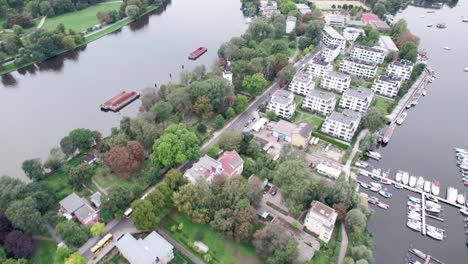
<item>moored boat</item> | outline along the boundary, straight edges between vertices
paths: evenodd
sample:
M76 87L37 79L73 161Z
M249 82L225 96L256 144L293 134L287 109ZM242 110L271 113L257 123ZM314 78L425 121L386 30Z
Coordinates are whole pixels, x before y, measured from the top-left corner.
M430 193L431 189L431 182L427 180L424 182L424 184L423 188L424 192L429 193Z
M391 183L391 181L389 179L383 178L379 181L383 184L388 185L392 184Z
M368 151L367 153L366 151L367 156L376 160L380 160L382 157L380 153L372 151Z
M438 28L443 29L447 27L445 23L439 23L435 26Z
M402 183L406 185L408 185L409 181L409 173L407 172L403 172L402 177Z
M413 248L413 251L415 255L423 259L426 259L426 254L421 251L417 249Z
M189 54L188 58L191 60L195 60L205 53L206 51L207 53L207 48L205 47L200 47L198 48Z
M448 202L455 203L457 199L458 191L458 190L452 187L448 187L447 192L446 198Z
M424 179L421 175L420 178L419 176L416 184L416 188L420 190L423 190L424 183Z
M379 194L386 198L390 198L392 195L391 193L385 190L381 190L380 189Z
M465 215L468 215L468 207L464 207L460 209L460 212Z
M368 202L372 204L376 204L380 201L379 200L378 198L374 196L370 196L368 199Z
M441 210L437 208L427 205L426 204L425 210L428 212L436 213L440 213Z
M466 202L465 197L465 195L460 193L459 195L458 193L457 199L457 203L463 205L465 205L465 200Z
M400 171L398 171L395 176L395 181L397 182L401 182L402 178L402 172Z
M427 90L423 90L422 92L422 96L426 96L427 94Z
M446 46L442 48L445 50L449 51L452 49L450 47Z
M100 105L101 110L106 111L111 111L116 112L118 111L138 98L139 98L140 94L138 92L134 91L129 92L123 91L122 91L104 103Z
M411 229L415 231L416 231L420 232L422 228L422 225L420 221L411 220L411 219L407 221L407 226Z
M417 204L421 203L421 199L411 196L408 196L409 200L414 202L415 203L419 203Z
M369 185L363 182L360 182L361 187L362 187L366 189L370 188L369 187Z
M443 240L443 234L444 233L431 230L428 230L426 233L428 236L432 238L440 241Z
M387 144L390 140L393 134L395 127L395 126L396 125L393 124L389 125L384 134L382 138L382 142L383 144Z
M401 184L397 183L395 183L394 187L397 189L402 189L405 187Z
M440 185L439 181L435 180L432 184L432 186L431 190L432 194L438 196L440 192L440 188L439 184Z
M389 207L389 205L381 202L379 202L378 201L377 206L383 209L388 209Z
M396 122L398 125L402 125L403 123L406 119L408 114L407 112L403 112L398 118L396 121Z
M432 27L434 25L432 24L427 24L427 27Z
M370 182L369 184L370 186L378 189L378 190L382 189L382 188L381 184L373 182Z
M417 179L416 177L412 175L411 177L410 175L409 182L409 186L411 187L415 187L416 185Z

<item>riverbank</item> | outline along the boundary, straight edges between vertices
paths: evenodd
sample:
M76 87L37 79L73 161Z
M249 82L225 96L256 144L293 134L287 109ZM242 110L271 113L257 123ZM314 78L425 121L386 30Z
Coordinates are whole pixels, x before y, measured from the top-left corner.
M101 29L86 35L85 36L85 41L73 49L67 50L63 50L59 52L52 56L53 57L58 56L70 51L76 50L84 46L109 34L114 32L131 23L147 15L151 12L164 5L158 2L150 6L148 6L146 10L142 15L135 19L131 19L126 17L110 25L106 26ZM0 75L8 74L9 73L44 61L35 61L31 62L17 68L13 60L6 64L5 64L0 72ZM51 58L47 58L47 60Z

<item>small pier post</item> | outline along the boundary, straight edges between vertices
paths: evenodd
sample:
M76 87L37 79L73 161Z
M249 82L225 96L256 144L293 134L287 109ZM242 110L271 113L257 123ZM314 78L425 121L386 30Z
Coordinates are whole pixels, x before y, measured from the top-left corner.
M430 260L431 260L431 256L429 255L427 255L425 260L424 264L429 264Z
M422 234L425 235L426 235L426 220L425 215L426 217L425 206L425 193L423 192L421 192L421 211L422 229Z

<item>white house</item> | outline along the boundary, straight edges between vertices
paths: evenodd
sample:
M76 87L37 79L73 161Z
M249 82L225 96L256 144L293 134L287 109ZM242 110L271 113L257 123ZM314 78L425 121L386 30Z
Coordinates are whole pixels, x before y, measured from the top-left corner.
M165 239L160 235L154 231L153 231L143 239L135 239L130 233L126 233L121 237L118 238L115 244L118 249L124 258L125 257L130 264L166 264L171 262L174 257L173 250L173 246Z
M387 53L392 52L398 52L399 50L398 48L393 41L390 36L387 36L383 35L379 37L379 46L385 50L386 50Z
M313 80L312 75L307 72L301 71L297 73L296 73L288 87L289 90L294 93L306 96L310 91L314 89L315 83Z
M338 45L341 49L345 49L346 41L344 37L336 31L333 27L327 26L326 25L323 29L322 36L322 42L326 45Z
M398 93L399 90L401 86L402 80L400 77L392 76L387 76L381 75L375 81L372 87L372 91L381 95L389 97L395 97Z
M311 12L311 10L309 6L305 4L296 4L297 9L298 9L302 16L303 15L304 15Z
M328 71L325 75L321 80L320 85L321 88L333 91L340 93L342 93L348 89L349 89L351 82L351 76L347 74L339 72L332 71Z
M325 92L314 90L312 90L306 97L303 102L302 105L303 108L306 108L319 113L323 115L327 115L331 113L334 109L336 104L336 99L334 94L329 92Z
M294 95L292 92L284 90L277 90L271 97L270 101L267 106L267 111L271 111L275 112L276 115L283 118L288 119L292 118L294 116L296 107L294 100Z
M332 44L327 46L326 46L322 49L321 54L326 60L326 61L331 62L333 61L339 56L340 52L340 46Z
M356 40L360 35L361 34L365 34L363 29L354 28L350 27L346 27L343 32L343 36L347 41L352 42L356 41Z
M357 130L361 119L361 115L357 112L349 109L345 109L342 113L334 111L327 117L322 125L321 131L327 134L345 141L351 141L352 138Z
M288 34L294 31L294 30L296 26L296 21L297 21L296 17L292 16L288 16L286 20L286 34Z
M329 26L336 28L344 28L345 26L345 17L341 15L336 15L338 16L333 16L329 17L328 22Z
M341 172L342 171L338 169L324 164L319 164L318 166L317 164L316 171L319 173L325 176L330 177L334 179L336 179L340 176Z
M339 103L340 107L353 110L361 113L365 113L371 104L374 96L374 93L369 89L360 86L357 90L351 89L344 92L341 98Z
M377 64L374 62L370 62L362 60L352 57L348 57L344 58L340 65L339 71L360 77L362 77L370 79L375 77L377 70Z
M318 78L322 78L325 74L333 69L333 68L332 64L323 57L321 56L317 56L312 59L312 60L308 65L306 71Z
M212 182L214 178L218 176L223 172L223 168L221 162L214 159L207 155L205 155L199 159L193 166L184 173L184 177L188 179L191 183L195 183L198 179L204 179L209 182Z
M352 49L351 56L352 57L369 62L374 62L378 64L383 63L385 58L385 53L383 49L379 48L370 47L359 45L357 45Z
M412 62L407 60L401 59L403 60L395 61L388 66L387 70L387 74L399 77L407 81L410 77L414 66Z
M313 201L312 206L306 217L304 221L304 226L309 230L319 236L319 239L326 243L328 243L332 235L337 215L336 211L332 208L327 206L319 201Z

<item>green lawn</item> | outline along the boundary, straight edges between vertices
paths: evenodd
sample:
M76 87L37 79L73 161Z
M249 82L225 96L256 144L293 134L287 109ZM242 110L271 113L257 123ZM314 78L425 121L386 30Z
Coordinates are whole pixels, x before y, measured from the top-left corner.
M374 107L381 111L384 115L388 115L389 114L388 109L390 104L391 105L392 104L392 100L386 99L379 96L375 96L374 98L374 102L372 107Z
M208 225L198 224L193 222L184 214L173 212L163 220L163 227L170 236L188 249L188 243L192 243L198 239L200 240L209 247L209 253L211 253L214 258L213 263L233 264L242 263L260 263L259 259L256 256L255 250L252 245L244 243L238 243L232 240L228 240L221 234L216 232ZM173 234L170 230L171 225L175 224L175 222L179 223L183 223L183 230Z
M68 13L58 16L50 18L47 18L43 28L51 30L55 29L60 23L64 24L66 29L72 29L78 32L83 32L88 28L100 23L97 18L96 14L100 11L111 10L119 10L121 3L107 3L105 4L101 4L95 5L79 11Z
M290 121L297 124L302 123L306 123L316 128L317 128L321 125L324 120L324 118L315 115L303 109L297 107L296 112L294 118Z
M288 47L288 54L286 54L290 57L292 57L295 53L296 49L294 48L289 48L289 42L290 42L287 36L279 39L272 39L272 43L280 42L284 42Z
M55 242L49 241L44 241L40 240L42 241L35 241L36 245L36 248L31 258L31 263L37 264L48 263L53 263L53 260L54 256L57 246Z
M354 6L361 6L365 8L367 7L359 1L342 1L336 0L338 1L313 1L313 2L318 9L332 9L332 5L335 5L336 8L339 4L341 6L344 4L350 5L348 4L350 4Z
M53 189L56 196L56 202L62 199L68 195L73 192L73 188L68 184L68 178L66 166L69 168L75 167L78 164L83 162L83 155L78 155L78 156L69 161L66 165L61 166L58 170L51 175L47 177L44 181Z

